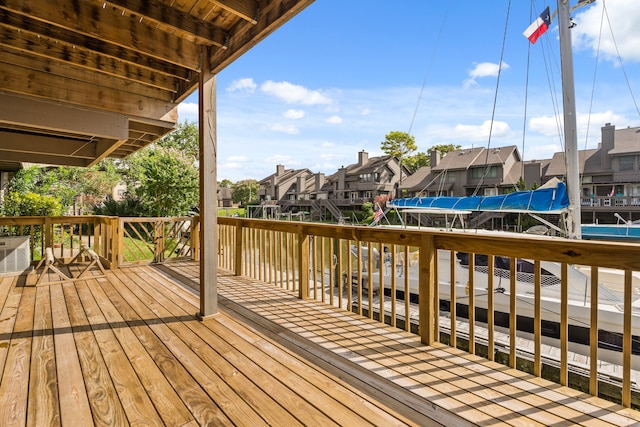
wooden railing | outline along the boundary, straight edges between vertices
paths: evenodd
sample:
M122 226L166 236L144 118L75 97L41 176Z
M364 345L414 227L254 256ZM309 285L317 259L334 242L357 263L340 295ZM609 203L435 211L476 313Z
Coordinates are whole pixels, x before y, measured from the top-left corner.
M192 217L170 217L152 218L146 217L142 218L122 217L119 221L117 242L118 241L119 266L125 266L162 262L173 260L194 259L197 252L197 232L194 232L196 225Z
M419 334L425 345L440 341L531 372L551 378L564 385L571 385L634 407L639 404L635 373L640 365L639 344L640 317L633 302L638 296L634 287L640 277L640 244L605 243L513 234L379 228L230 218L219 218L219 265L241 275L249 276L295 292L303 299L316 299ZM604 313L597 304L618 294L620 303L610 305L612 312ZM577 329L586 334L586 344L573 342ZM531 267L530 271L516 271L520 261ZM545 294L557 288L557 298L552 302ZM530 332L519 331L522 326L530 322ZM617 339L620 349L614 350L602 346L614 347ZM611 282L613 276L621 278L617 284ZM459 258L469 261L464 266Z
M30 257L32 261L40 260L47 247L51 247L56 258L69 260L79 253L82 245L88 245L101 257L104 265L110 269L116 266L117 249L114 244L116 238L117 218L101 216L60 216L58 217L0 217L0 236L29 236Z
M221 217L218 221L218 265L239 275L246 275L297 293L300 298L318 300L418 334L425 344L442 342L568 385L635 407L640 404L636 390L640 367L640 321L638 295L640 287L640 244L581 241L517 234L444 231L334 225ZM81 243L93 247L108 268L176 259L199 259L198 218L128 218L84 216L80 217L0 217L0 235L29 235L32 260L38 260L46 247L53 247L57 257L69 259L79 252ZM619 294L619 302L606 313L598 304ZM578 326L586 335L586 344L575 344L574 339ZM530 271L515 270L520 261L528 264ZM557 288L557 297L553 300L544 295ZM575 325L579 311L583 312L582 325Z
M197 222L191 217L147 218L125 218L102 216L63 216L59 217L0 217L0 236L29 236L30 257L33 262L40 260L46 248L51 247L57 259L70 260L81 251L81 245L88 245L99 255L104 266L112 269L125 266L181 259L197 259L198 246L197 232L192 232L192 228L197 227Z

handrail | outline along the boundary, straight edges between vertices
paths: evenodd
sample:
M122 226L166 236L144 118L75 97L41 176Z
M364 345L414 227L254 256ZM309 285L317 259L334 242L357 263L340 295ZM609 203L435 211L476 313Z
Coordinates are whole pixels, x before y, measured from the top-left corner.
M619 395L606 396L627 406L640 405L639 390L632 391L632 370L640 370L640 347L634 340L640 337L636 301L640 301L635 293L640 277L640 244L621 242L583 241L513 233L352 226L225 217L218 217L218 265L239 275L250 276L294 292L302 299L315 299L418 334L424 344L443 342L515 367L530 358L529 370L538 376L556 371L554 379L563 385L576 378L568 372L587 372L585 386L593 396L606 393L601 362L611 351L597 346L606 316L619 322L617 364L620 368L608 377L620 379ZM82 243L90 242L107 268L117 268L131 261L125 257L125 248L134 240L151 248L147 262L199 257L199 217L151 218L123 218L103 216L76 217L0 217L0 234L29 235L33 259L46 247L53 246L58 258L74 256ZM583 320L587 336L584 355L590 357L589 363L577 366L569 359L571 318L575 316L577 295L567 293L576 276L569 276L579 267L585 265L583 307L586 314ZM602 311L598 303L609 295L600 285L612 271L620 273L619 293L622 297L616 313ZM516 348L517 320L523 316L531 316L530 349ZM557 314L550 318L557 326L557 336L546 337L550 313L548 298L541 295L553 288L558 288ZM529 280L530 288L525 306L515 284ZM541 354L544 342L560 349L559 356ZM516 263L523 260L528 261L532 271L516 270ZM469 262L463 266L459 254L466 254ZM555 277L545 270L558 265ZM508 268L499 264L508 259Z
M620 395L611 397L630 407L633 398L636 405L640 402L637 391L631 392L632 365L640 369L640 355L632 355L633 337L631 325L635 321L631 302L633 298L632 275L640 270L640 244L574 240L503 232L449 231L350 226L221 217L218 221L219 227L227 237L220 242L222 252L233 255L224 259L224 266L239 275L244 274L296 292L300 297L321 300L418 333L426 345L442 340L444 331L456 335L444 338L453 346L469 345L468 352L480 351L491 360L500 356L512 368L524 355L516 346L516 315L523 315L530 309L522 306L522 296L516 292L516 281L530 280L532 324L531 339L531 371L541 377L543 364L550 364L557 370L556 381L567 385L570 370L588 371L585 388L597 396L602 376L597 363L608 351L598 347L598 330L603 328L598 319L598 301L604 297L598 286L598 273L614 269L621 272L620 294L626 303L617 307L619 321L621 380ZM572 319L576 295L569 296L568 289L576 276L569 276L579 266L585 266L584 283L585 328L587 336L586 355L592 357L588 366L575 366L569 359L569 323ZM542 321L543 315L549 316L548 298L541 295L554 287L558 288L556 325L558 329L556 338L547 338L548 320ZM463 306L448 302L451 317L444 323L439 314L443 308L442 292L445 288L454 301L466 301L473 311L464 317L455 311ZM561 351L556 361L553 355L542 354L543 343L554 342ZM460 270L455 257L460 253L469 254L468 270ZM531 263L532 274L516 271L514 266L520 259ZM498 304L509 318L504 327L498 327ZM417 283L418 300L411 302L405 295L416 286L411 280ZM557 265L557 278L550 281L548 266ZM504 270L497 264L500 259L509 259L511 267ZM474 264L472 255L485 257L484 266ZM595 286L586 286L589 278L595 280ZM394 260L387 263L386 249ZM477 335L479 329L485 329L484 337ZM477 285L483 276L487 285ZM417 272L415 278L409 279L410 272ZM397 273L389 275L389 267Z

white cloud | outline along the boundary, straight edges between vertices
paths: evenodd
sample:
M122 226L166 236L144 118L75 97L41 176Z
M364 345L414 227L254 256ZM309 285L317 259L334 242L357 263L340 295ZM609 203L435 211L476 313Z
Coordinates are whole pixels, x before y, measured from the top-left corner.
M322 153L320 156L320 158L326 161L330 161L343 159L344 158L342 155L333 153Z
M508 123L500 121L493 121L493 128L491 128L491 120L486 120L480 125L469 125L459 124L455 126L454 131L457 137L473 141L483 140L487 140L491 132L491 138L500 138L510 136L512 132Z
M307 105L327 105L331 104L332 100L318 91L310 90L302 86L293 84L288 82L276 82L269 80L262 84L260 88L263 92L277 97L288 103Z
M227 158L228 162L236 163L245 162L251 161L250 160L248 157L244 156L230 156Z
M339 116L335 115L326 119L325 122L332 124L338 124L342 123L343 119Z
M500 70L499 64L492 63L486 62L481 63L476 63L473 69L468 72L469 77L464 81L464 87L469 87L477 84L477 79L487 77L497 77ZM508 69L509 67L508 63L502 62L502 69Z
M274 155L264 158L264 162L268 164L279 165L279 164L284 165L287 167L294 165L299 165L301 162L294 160L294 158L288 155Z
M598 1L591 7L577 13L575 17L576 26L571 33L577 47L590 49L595 52L599 49L600 57L618 64L618 51L624 61L640 61L640 34L637 30L640 26L640 10L637 0L616 0L606 2ZM606 12L603 16L603 4L606 4ZM600 35L602 26L602 38Z
M295 126L293 125L282 124L278 123L274 123L270 125L269 126L269 130L275 131L276 132L280 132L293 135L298 134L300 133L299 129Z
M188 102L183 102L178 105L178 115L180 122L187 121L194 122L198 122L198 105L196 101L196 103Z
M298 110L290 109L283 114L285 118L292 119L300 119L304 117L306 113L302 110Z
M627 123L628 119L626 117L616 114L611 111L588 114L578 113L576 117L578 136L578 142L580 149L584 149L584 139L587 134L587 126L588 128L590 144L601 140L601 127L606 123ZM543 116L532 117L529 121L529 130L536 132L556 140L565 139L561 136L563 119L560 115L552 116L543 115Z
M232 81L230 85L225 89L229 92L235 92L252 93L256 91L257 85L252 78L243 78Z

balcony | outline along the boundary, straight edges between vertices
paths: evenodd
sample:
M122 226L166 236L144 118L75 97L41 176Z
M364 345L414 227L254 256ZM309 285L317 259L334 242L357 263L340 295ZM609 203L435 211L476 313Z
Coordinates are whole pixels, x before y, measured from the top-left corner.
M16 234L33 230L32 253L37 258L39 246L53 245L59 258L70 258L78 248L71 242L88 241L111 267L105 274L80 280L34 286L37 273L0 276L0 358L3 368L0 395L4 409L2 425L43 424L58 420L65 425L122 425L144 423L160 425L337 425L464 425L500 422L514 423L628 425L640 422L637 397L631 349L633 275L636 271L640 245L580 242L522 236L489 236L472 233L432 232L219 218L218 273L219 314L205 320L197 320L199 295L196 222L190 218L140 219L86 217L80 218L0 218L0 230ZM614 269L623 271L623 346L617 371L605 375L596 344L587 348L592 359L579 358L570 348L566 330L571 317L567 297L561 296L560 333L555 352L543 339L541 289L545 286L541 262L559 262L562 284L569 280L568 270L575 264L594 266L590 277L603 277ZM436 281L461 282L454 267L445 270L435 259L457 252L489 255L486 270L496 270L497 255L533 259L535 332L527 339L507 334L506 345L490 308L484 320L463 317L454 303L445 312L438 301ZM576 385L579 370L585 370L587 392L607 396L617 394L618 405L565 386ZM410 273L418 268L420 301L397 297L399 290L411 293ZM388 246L392 269L403 272L399 275L381 273L388 265L367 254L384 253L383 245ZM510 286L519 275L512 273L507 283L488 282L489 287ZM481 297L478 291L468 293L469 303L479 305ZM598 297L592 290L588 309L597 308ZM463 297L454 285L449 292L453 301ZM525 311L514 298L512 316ZM498 293L490 292L489 307L497 303ZM393 289L394 293L375 292L376 287ZM560 384L544 378L556 375ZM531 343L531 359L524 350ZM469 280L480 280L477 272Z

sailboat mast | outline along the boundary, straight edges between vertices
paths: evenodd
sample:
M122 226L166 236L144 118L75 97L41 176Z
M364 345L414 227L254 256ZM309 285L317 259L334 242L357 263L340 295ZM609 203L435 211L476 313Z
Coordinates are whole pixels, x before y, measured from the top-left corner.
M571 26L569 0L558 0L558 21L560 45L562 78L564 123L565 145L565 155L567 183L567 190L570 204L567 224L569 237L575 239L581 239L581 216L580 193L579 162L577 140L577 127L573 63L571 37Z

